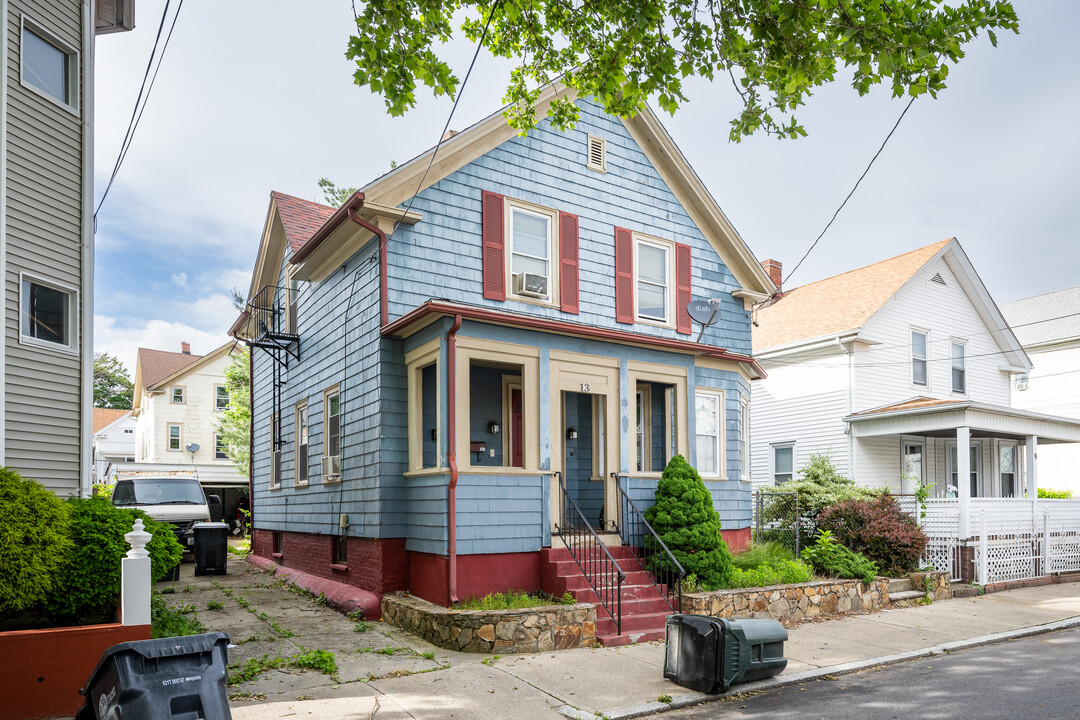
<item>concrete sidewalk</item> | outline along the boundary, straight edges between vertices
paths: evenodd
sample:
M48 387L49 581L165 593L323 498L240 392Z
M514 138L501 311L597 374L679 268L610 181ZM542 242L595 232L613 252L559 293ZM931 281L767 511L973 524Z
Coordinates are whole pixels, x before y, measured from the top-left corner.
M628 718L724 697L695 694L663 679L664 645L659 643L490 658L441 650L381 622L358 627L341 615L274 582L273 576L232 561L227 576L190 578L191 566L186 564L171 603L180 601L194 606L207 629L227 631L238 646L230 650L230 662L324 648L334 653L339 668L337 680L312 670L274 669L229 690L235 720L293 717L315 720L434 718ZM809 623L790 629L784 655L790 660L784 674L768 680L737 686L739 692L798 682L1003 639L1080 625L1080 584L1058 584ZM216 601L226 606L220 610L202 610Z

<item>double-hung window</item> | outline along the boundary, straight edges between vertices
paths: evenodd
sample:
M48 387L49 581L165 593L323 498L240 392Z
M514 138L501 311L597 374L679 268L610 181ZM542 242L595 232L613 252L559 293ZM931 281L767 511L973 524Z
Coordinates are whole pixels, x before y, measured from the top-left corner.
M185 404L185 388L182 386L175 386L171 388L171 404Z
M183 447L182 444L182 428L180 424L175 424L171 423L167 425L167 449L170 451L181 451Z
M271 434L271 465L270 488L275 489L281 488L282 482L282 441L280 415L275 413L270 416Z
M553 262L555 217L553 212L515 206L507 202L510 276L511 281L510 294L516 297L542 301L551 301L556 279Z
M723 476L723 452L724 396L722 392L713 392L696 390L695 397L696 457L698 471L702 477L718 478Z
M229 394L226 386L222 385L215 385L215 411L223 411L228 409L229 403Z
M785 443L781 444L774 444L771 449L772 451L772 477L774 485L779 485L793 479L795 447L794 443Z
M663 324L668 324L671 320L671 299L672 279L671 275L672 247L664 242L641 238L635 238L635 290L636 316L638 320Z
M296 485L306 485L308 481L308 406L306 402L301 404L296 408L295 419L296 445Z
M928 373L928 333L922 330L912 329L911 334L911 381L913 385L927 387L929 378Z
M323 458L322 463L324 483L338 481L341 475L341 401L339 388L336 386L323 392Z
M952 391L955 393L966 393L966 346L964 342L954 340L951 344L951 373Z
M218 434L214 434L214 442L215 460L229 460L228 445L222 436Z

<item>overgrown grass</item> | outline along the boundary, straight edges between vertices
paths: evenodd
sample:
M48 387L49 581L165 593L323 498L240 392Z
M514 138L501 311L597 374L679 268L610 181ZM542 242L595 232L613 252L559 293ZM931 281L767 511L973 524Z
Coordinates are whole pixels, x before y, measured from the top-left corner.
M336 659L332 652L322 650L305 650L304 652L291 656L282 656L272 657L265 655L259 658L252 658L243 663L235 663L228 666L228 686L234 686L253 679L267 670L291 667L316 670L336 680L340 681Z
M776 542L753 544L744 551L734 556L732 562L733 567L732 572L726 583L727 588L764 587L774 585L806 582L813 578L812 570L807 564L794 559L791 551L785 546Z
M734 567L744 570L751 570L763 565L773 565L783 561L789 561L794 559L793 552L779 542L767 542L765 543L753 543L742 552L733 555L732 562Z
M563 604L573 604L577 602L568 592L561 598L540 597L516 590L509 590L505 592L492 593L482 598L469 598L461 603L460 610L490 610L523 609Z
M206 629L195 615L193 606L187 605L177 608L169 606L159 593L153 592L151 599L151 630L152 638L176 637L204 633Z
M250 552L250 539L242 539L242 540L231 542L228 546L228 552L239 557L246 557Z

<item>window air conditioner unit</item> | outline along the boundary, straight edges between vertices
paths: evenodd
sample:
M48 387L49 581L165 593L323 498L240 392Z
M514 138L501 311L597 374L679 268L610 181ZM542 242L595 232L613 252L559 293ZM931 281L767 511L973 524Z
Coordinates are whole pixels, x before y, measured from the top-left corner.
M341 459L339 455L333 456L322 456L322 473L324 477L340 477L341 473Z
M517 295L539 298L548 298L548 278L537 274L527 273L515 273L513 276L513 292Z

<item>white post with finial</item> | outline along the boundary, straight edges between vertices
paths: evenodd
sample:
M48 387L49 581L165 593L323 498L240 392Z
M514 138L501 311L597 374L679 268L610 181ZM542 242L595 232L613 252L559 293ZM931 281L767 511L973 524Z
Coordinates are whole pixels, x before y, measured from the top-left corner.
M151 624L151 562L146 546L152 537L150 533L146 532L141 518L136 518L132 532L127 533L124 537L131 547L122 561L121 622L126 626Z

